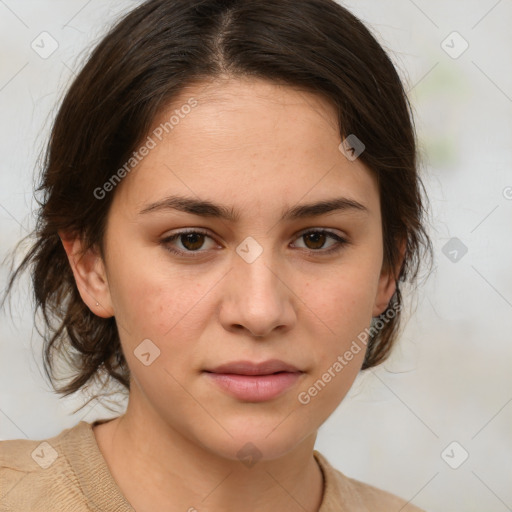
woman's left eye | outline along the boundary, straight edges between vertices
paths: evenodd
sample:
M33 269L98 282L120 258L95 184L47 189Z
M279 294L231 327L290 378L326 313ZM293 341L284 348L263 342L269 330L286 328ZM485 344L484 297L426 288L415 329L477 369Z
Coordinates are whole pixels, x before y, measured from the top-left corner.
M337 234L327 230L318 229L305 232L300 235L298 239L302 239L311 245L304 247L313 252L320 252L324 255L333 253L338 251L348 244L347 240ZM319 251L329 239L334 242L329 248Z
M197 230L191 231L179 232L164 238L160 243L168 250L172 253L179 255L185 255L194 257L207 250L199 251L204 245L206 239L213 240L207 233ZM333 253L338 251L348 244L347 240L333 232L321 229L317 229L304 232L297 239L303 239L306 245L305 249L315 253L324 255ZM326 249L323 247L330 238L334 243ZM176 248L172 243L177 241L181 244L181 248Z

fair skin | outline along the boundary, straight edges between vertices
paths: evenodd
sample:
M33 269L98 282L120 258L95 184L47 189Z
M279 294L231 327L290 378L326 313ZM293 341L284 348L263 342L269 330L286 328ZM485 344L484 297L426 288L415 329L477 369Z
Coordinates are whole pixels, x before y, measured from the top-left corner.
M341 141L333 108L317 95L255 79L235 79L192 85L172 104L169 113L193 96L198 103L116 188L105 235L105 260L93 249L79 258L80 240L61 234L83 300L98 317L115 316L132 380L126 414L94 428L95 437L116 482L137 512L198 510L205 511L319 511L323 493L322 474L313 456L317 431L344 398L361 368L365 351L360 351L326 387L306 405L298 401L299 393L309 389L351 344L371 321L385 310L395 290L395 274L383 270L383 248L378 181L359 159L350 161L337 149ZM213 383L204 370L233 360L263 361L274 357L294 365L302 371L295 384L276 398L257 402L235 398ZM169 208L140 211L170 195L207 200L234 210L240 218L234 220L206 217ZM281 220L283 212L294 207L341 197L348 198L365 206ZM159 357L146 367L133 353L142 341L148 339L161 351ZM237 253L236 248L250 235L263 250L250 264ZM250 441L263 455L251 468L241 462L236 453ZM325 229L349 241L339 251L325 254L338 243L328 236L308 239L302 232ZM163 244L163 238L191 227L208 233L188 243L186 236ZM181 256L171 253L166 247L186 252ZM166 111L154 126L171 117Z

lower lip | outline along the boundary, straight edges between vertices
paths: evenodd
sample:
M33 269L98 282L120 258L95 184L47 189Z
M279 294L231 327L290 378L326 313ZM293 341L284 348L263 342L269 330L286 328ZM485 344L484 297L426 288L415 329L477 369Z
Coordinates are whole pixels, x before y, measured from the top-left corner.
M296 384L303 372L284 372L268 375L253 376L233 374L224 374L205 372L209 377L226 392L241 400L256 402L260 402L270 400L279 396Z

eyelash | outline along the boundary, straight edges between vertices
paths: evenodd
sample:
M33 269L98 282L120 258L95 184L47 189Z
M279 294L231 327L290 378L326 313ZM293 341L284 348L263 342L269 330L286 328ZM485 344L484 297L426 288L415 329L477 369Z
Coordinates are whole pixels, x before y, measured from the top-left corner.
M327 256L341 251L349 242L344 238L330 231L323 229L311 229L300 234L298 238L301 238L309 234L315 233L316 234L321 233L338 242L329 249L323 250L304 249L310 252L323 256ZM161 240L161 243L167 251L179 256L192 257L190 258L200 257L201 253L206 252L201 250L193 251L186 251L178 250L170 246L169 244L177 239L181 236L188 234L200 234L212 238L208 233L199 229L192 230L188 230L179 232L169 236Z

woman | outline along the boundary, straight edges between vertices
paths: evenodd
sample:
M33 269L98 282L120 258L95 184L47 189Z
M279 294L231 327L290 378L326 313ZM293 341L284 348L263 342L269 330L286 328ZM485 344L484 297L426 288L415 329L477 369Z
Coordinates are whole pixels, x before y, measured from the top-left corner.
M417 276L422 249L431 250L423 222L424 212L412 117L404 89L390 59L362 23L332 0L151 0L140 5L119 22L99 44L71 86L55 119L40 189L44 193L33 247L10 281L30 266L36 301L47 323L45 365L56 390L66 396L94 383L120 383L129 393L127 411L116 419L81 423L44 442L15 440L1 442L0 478L3 504L9 510L196 511L261 511L420 510L405 500L345 476L314 448L317 431L346 395L359 371L385 361L397 337L401 305L400 283ZM63 357L75 371L65 386L57 386L57 362Z

